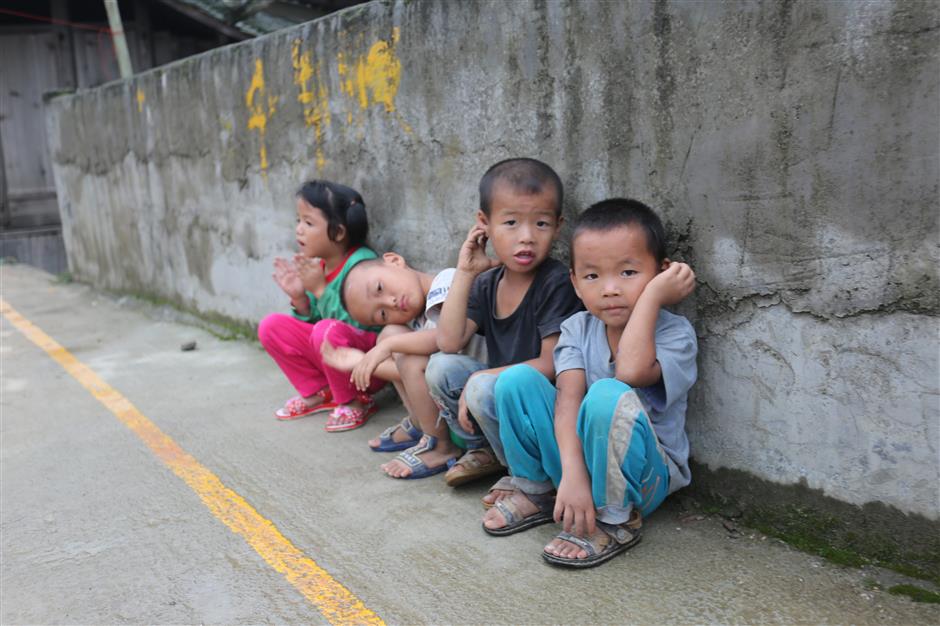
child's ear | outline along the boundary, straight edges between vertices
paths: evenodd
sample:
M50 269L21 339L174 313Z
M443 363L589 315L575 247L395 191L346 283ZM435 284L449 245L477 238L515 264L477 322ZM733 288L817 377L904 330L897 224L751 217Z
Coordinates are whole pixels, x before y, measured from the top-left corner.
M561 230L563 226L565 221L563 216L559 215L555 226L555 230L552 239L553 241L557 240L561 233Z
M402 256L396 253L392 252L385 252L382 257L384 263L395 266L400 267L407 267L407 263Z
M333 241L337 243L341 242L345 239L347 234L347 228L343 225L338 225L336 230L336 234Z
M663 271L669 268L672 262L669 258L665 258L662 263L659 271Z
M578 298L583 300L577 286L577 281L576 283L574 271L570 269L569 272L569 277L573 286L575 292Z
M486 231L487 236L489 236L489 219L486 214L482 211L478 211L476 216L477 220L477 224L483 227Z

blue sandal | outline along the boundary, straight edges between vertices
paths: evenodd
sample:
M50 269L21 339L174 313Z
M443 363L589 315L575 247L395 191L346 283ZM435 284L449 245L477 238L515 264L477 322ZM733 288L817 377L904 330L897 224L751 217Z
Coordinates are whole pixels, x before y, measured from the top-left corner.
M392 426L383 431L379 437L380 441L379 446L369 448L376 452L394 452L408 449L419 444L423 433L412 424L409 417L405 417L400 423ZM407 440L399 442L393 440L393 433L400 429L403 430L410 438Z
M444 472L449 468L447 463L437 467L429 468L417 455L431 450L436 446L438 439L433 436L428 435L424 437L424 441L413 447L399 454L396 458L412 470L412 474L400 478L405 480L425 478ZM398 478L391 476L389 475L390 478Z

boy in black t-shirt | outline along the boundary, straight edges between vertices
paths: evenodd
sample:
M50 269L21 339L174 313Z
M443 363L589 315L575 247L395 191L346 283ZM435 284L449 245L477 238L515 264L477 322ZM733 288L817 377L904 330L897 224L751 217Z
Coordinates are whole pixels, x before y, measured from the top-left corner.
M468 451L448 471L444 478L451 487L500 471L505 462L499 437L499 423L493 397L493 387L500 372L512 365L524 362L554 380L552 353L559 336L562 321L583 308L570 282L567 266L548 256L562 224L563 186L551 167L534 159L516 158L497 163L487 171L480 182L480 207L476 222L460 250L456 272L438 322L438 346L442 352L432 356L425 372L429 390L451 429L467 443ZM475 333L485 336L488 358L485 364L458 353ZM486 241L492 242L496 260L485 255ZM484 501L490 505L501 493L490 493ZM499 482L493 490L503 492Z

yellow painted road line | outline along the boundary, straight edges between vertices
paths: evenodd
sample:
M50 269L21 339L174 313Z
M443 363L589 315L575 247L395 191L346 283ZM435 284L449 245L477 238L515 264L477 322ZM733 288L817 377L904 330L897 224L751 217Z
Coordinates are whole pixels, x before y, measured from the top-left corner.
M269 565L279 572L333 624L384 624L383 620L327 572L285 538L272 522L262 516L238 494L224 485L217 476L190 455L146 417L127 399L48 335L17 312L4 300L0 298L0 313L26 337L41 348L142 440L145 445L198 495L214 516L247 542Z

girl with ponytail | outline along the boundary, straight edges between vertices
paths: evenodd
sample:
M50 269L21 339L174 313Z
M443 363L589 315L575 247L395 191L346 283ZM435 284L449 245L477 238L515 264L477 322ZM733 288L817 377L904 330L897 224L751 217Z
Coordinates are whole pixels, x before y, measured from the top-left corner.
M375 410L371 395L385 383L375 378L366 392L359 392L351 381L349 373L332 368L323 361L323 348L348 347L368 352L375 345L377 328L363 326L350 317L341 299L341 287L349 270L360 261L376 258L377 254L366 245L368 223L364 201L358 192L341 184L325 181L312 180L303 184L297 193L297 219L295 231L298 253L291 259L275 258L273 278L290 299L291 315L276 313L264 317L259 326L259 340L299 393L274 414L280 420L291 420L321 412L331 411L325 430L332 432L354 429L362 425Z

